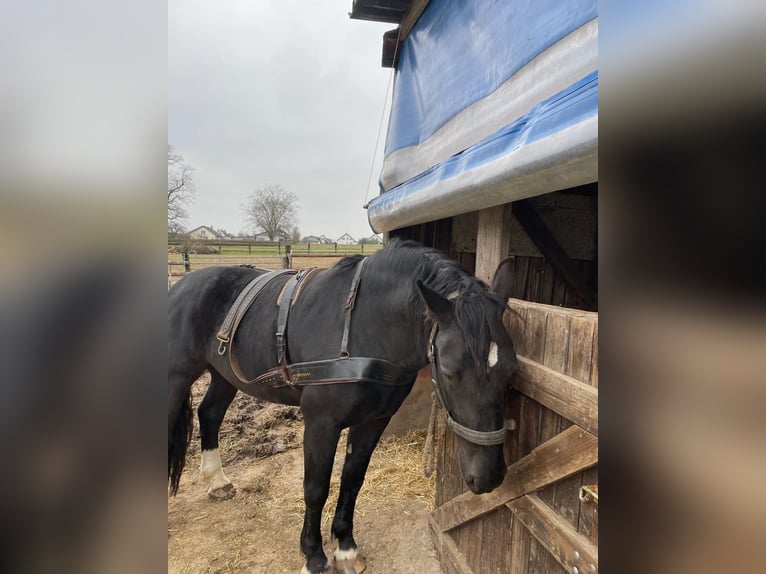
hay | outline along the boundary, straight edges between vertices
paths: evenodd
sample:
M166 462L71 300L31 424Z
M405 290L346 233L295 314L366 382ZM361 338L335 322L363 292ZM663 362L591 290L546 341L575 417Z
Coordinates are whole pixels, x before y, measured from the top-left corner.
M400 437L392 437L381 442L374 453L360 497L366 501L367 510L374 510L386 504L387 499L402 501L415 499L419 501L431 512L435 506L435 477L426 478L422 471L422 459L426 436L425 430L417 430Z

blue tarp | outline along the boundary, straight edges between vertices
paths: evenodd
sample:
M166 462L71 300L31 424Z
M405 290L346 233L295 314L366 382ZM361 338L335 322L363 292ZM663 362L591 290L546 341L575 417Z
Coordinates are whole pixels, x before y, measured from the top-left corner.
M487 138L434 167L377 197L372 201L370 207L373 211L384 210L388 204L392 204L417 191L433 185L440 180L446 180L456 175L479 167L498 158L512 153L520 148L596 115L598 106L598 73L594 72L576 83L539 104L519 119Z
M598 16L598 3L594 0L481 0L473 2L462 0L432 0L403 44L399 60L385 153L423 142L458 112L490 94L535 57L568 34Z
M481 209L597 180L598 58L598 6L594 0L432 0L401 47L380 183L383 193L370 202L367 215L373 230L380 232Z

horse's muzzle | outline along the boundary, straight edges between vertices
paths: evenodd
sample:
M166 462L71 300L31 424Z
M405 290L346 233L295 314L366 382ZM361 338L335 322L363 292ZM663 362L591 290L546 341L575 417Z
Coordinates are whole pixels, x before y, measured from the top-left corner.
M483 473L479 475L468 474L464 477L466 485L475 494L483 494L491 492L500 485L503 481L507 471L504 464L495 472L487 473Z

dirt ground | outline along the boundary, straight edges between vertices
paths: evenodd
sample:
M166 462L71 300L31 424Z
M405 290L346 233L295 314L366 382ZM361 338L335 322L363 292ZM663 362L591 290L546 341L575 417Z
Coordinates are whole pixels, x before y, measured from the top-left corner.
M305 563L298 547L303 515L302 485L303 467L301 448L303 428L300 411L295 408L262 403L239 393L226 416L221 433L220 450L225 472L238 491L230 500L214 501L209 499L198 469L200 464L198 424L195 419L195 433L178 495L168 499L168 574L215 573L298 574ZM401 437L384 438L375 451L357 505L355 517L355 537L370 574L442 574L429 536L427 518L434 503L434 481L423 478L421 462L425 435L416 431ZM335 544L330 540L330 525L337 497L345 438L345 431L336 456L330 495L323 515L322 528L326 555L331 556ZM207 387L207 376L193 386L195 410Z

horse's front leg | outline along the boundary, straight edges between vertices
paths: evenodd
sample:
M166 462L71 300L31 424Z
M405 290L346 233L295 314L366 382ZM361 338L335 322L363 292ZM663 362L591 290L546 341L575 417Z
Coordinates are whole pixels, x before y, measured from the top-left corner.
M237 390L215 371L210 368L211 381L205 396L198 409L198 415L200 426L201 450L201 473L209 485L208 496L213 499L224 499L231 498L235 493L234 487L223 471L219 451L219 431L226 412L236 394Z
M358 556L357 546L353 537L353 520L356 500L363 483L372 453L390 419L386 418L350 427L347 442L347 449L343 468L338 502L332 526L332 534L339 542L334 554L335 567L340 574L358 574L363 568L363 563Z
M316 418L304 413L305 426L303 447L304 451L304 491L305 513L300 545L307 562L300 574L319 574L327 571L327 559L323 549L321 530L321 514L329 493L329 487L335 452L340 434L340 426L328 418Z

